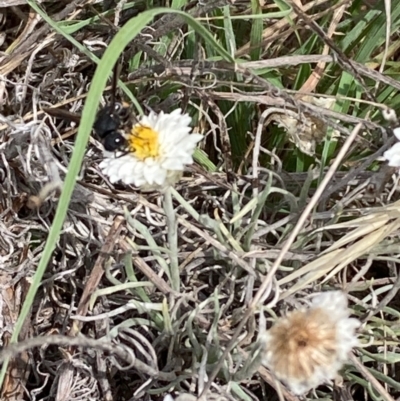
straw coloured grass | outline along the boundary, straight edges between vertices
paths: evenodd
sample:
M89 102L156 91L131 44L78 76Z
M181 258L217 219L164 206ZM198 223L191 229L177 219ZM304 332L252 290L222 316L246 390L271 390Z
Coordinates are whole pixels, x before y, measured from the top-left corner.
M390 109L400 114L399 51L400 3L370 1L241 1L173 2L83 1L60 2L35 0L0 2L0 208L1 400L162 400L167 393L184 400L299 400L261 362L259 340L280 316L307 303L316 292L342 289L347 295L352 315L360 320L360 347L355 348L337 379L310 392L306 398L336 400L394 400L400 396L400 287L399 264L400 200L397 188L398 170L390 167L381 155L396 142L392 128L400 124L382 117ZM111 98L111 78L116 65L120 65L117 100L129 101L136 116L152 111L168 113L179 107L191 116L193 131L205 136L194 155L195 163L188 168L179 184L165 192L144 192L121 183L113 184L101 173L102 145L92 131L98 108ZM81 117L78 122L56 116L60 109Z

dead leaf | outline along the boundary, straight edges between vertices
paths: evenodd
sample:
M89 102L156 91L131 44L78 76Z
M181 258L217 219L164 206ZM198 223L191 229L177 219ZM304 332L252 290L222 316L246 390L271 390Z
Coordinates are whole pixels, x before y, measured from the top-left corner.
M315 156L315 150L316 144L320 143L326 136L328 126L320 119L305 113L298 113L288 110L286 110L281 113L275 113L271 114L270 119L276 122L278 126L283 128L287 132L289 140L299 149L304 153L311 156ZM318 98L308 95L300 97L300 100L322 107L329 109L333 107L335 99L328 98ZM337 137L340 135L338 131L334 131L333 137Z

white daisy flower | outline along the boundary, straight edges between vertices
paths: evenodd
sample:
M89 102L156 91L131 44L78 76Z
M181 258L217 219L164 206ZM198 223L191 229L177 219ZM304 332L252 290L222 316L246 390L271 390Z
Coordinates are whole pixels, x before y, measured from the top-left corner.
M292 311L285 317L279 319L272 328L265 333L262 340L264 348L262 363L266 366L296 394L301 395L313 388L336 377L338 372L347 360L350 350L359 344L355 331L360 325L359 320L349 317L350 312L347 306L347 297L342 291L330 291L316 295L311 304L307 309Z
M400 167L400 144L399 142L395 144L383 154L384 158L388 161L388 165L391 167ZM396 127L398 128L393 129L394 134L399 141L400 139L400 127Z
M111 183L121 182L127 185L132 185L146 190L153 189L163 189L176 183L181 177L185 166L193 163L192 155L198 142L204 137L199 134L190 134L191 129L190 125L191 119L188 114L183 114L180 108L169 114L151 112L149 116L143 116L139 122L133 126L132 131L126 135L129 150L128 154L104 152L105 158L100 164L101 171L109 177Z

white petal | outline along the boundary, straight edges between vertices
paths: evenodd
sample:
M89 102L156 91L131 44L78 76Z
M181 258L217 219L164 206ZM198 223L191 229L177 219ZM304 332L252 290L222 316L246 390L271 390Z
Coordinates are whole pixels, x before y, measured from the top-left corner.
M149 165L151 166L146 166L143 171L143 175L147 183L151 185L155 183L158 170L158 166L154 165L154 166Z
M161 186L163 185L163 184L166 180L167 174L167 170L163 168L162 169L160 168L155 178L155 183Z
M394 134L399 141L400 139L400 127L396 127L398 128L394 128L393 131Z
M183 170L183 164L181 160L177 158L176 159L170 158L163 161L162 166L164 169L169 170L179 170L179 171Z
M383 155L386 160L388 160L388 165L392 167L400 167L400 143L396 143L396 144L392 146L389 150L386 151Z

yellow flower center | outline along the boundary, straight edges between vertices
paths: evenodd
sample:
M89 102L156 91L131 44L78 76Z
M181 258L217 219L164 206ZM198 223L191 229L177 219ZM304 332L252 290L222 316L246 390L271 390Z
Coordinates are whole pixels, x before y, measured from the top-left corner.
M129 150L134 153L135 157L141 160L144 160L149 157L157 157L159 154L159 134L151 128L149 127L137 124L132 129L129 136L128 140L129 146Z

